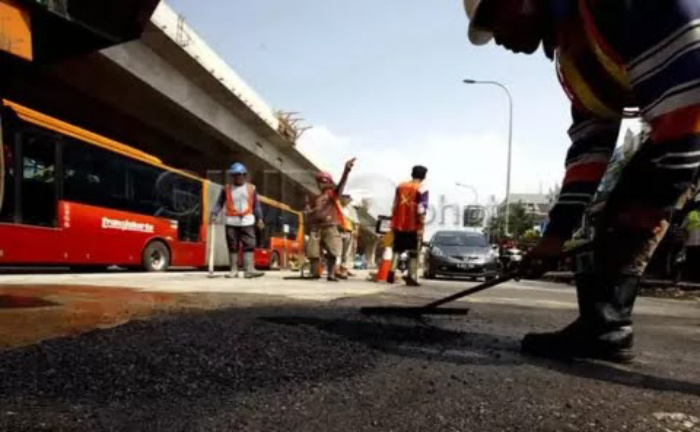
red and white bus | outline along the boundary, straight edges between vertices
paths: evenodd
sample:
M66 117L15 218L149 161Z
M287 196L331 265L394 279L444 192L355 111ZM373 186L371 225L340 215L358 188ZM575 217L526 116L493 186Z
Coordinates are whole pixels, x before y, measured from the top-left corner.
M165 165L154 156L8 101L3 101L0 113L2 144L0 154L0 265L121 266L161 271L171 267L205 267L207 263L207 219L221 186ZM279 266L280 261L303 252L303 220L301 214L280 203L262 197L267 227L256 253L256 265L265 268ZM217 252L216 263L229 261L225 250Z

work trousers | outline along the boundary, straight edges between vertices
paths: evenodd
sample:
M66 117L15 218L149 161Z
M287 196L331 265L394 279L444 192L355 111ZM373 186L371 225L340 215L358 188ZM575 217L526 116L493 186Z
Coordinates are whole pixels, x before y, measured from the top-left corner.
M660 2L629 0L615 4L614 10L611 2L599 2L599 8L610 8L600 29L603 37L624 62L631 82L631 93L651 131L638 152L626 168L595 224L595 235L593 243L593 268L578 278L579 300L583 317L599 327L614 328L631 324L631 314L638 288L638 281L668 228L672 213L679 203L691 195L700 165L700 67L700 34L697 30L697 23L700 18L700 4L695 0L667 0Z

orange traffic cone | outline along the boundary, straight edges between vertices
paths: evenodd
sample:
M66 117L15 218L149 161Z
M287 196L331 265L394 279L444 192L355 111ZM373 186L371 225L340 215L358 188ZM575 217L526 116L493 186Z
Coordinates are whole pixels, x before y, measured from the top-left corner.
M387 282L389 274L391 270L392 258L393 253L391 247L386 247L383 254L382 261L379 268L375 281L380 282Z

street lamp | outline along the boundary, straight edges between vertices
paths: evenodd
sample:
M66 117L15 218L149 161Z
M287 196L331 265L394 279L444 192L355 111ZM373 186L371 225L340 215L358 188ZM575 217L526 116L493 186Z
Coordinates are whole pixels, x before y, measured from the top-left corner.
M466 184L460 183L462 182L457 182L455 186L467 189L469 189L474 195L475 199L475 203L478 204L479 202L479 196L478 192L474 186Z
M506 86L496 81L482 81L470 79L463 79L464 84L472 85L476 84L493 85L501 88L507 95L509 103L509 125L508 146L507 169L506 194L506 205L505 228L506 235L510 234L509 233L510 199L511 181L512 147L513 121L513 100L511 94Z

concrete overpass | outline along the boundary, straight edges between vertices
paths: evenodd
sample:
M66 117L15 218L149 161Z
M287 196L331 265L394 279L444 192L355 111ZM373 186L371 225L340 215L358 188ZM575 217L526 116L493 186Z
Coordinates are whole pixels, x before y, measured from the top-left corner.
M166 163L221 182L221 171L233 160L243 161L250 167L254 180L265 195L281 200L297 208L301 207L305 194L316 189L313 175L319 169L299 152L292 141L281 134L279 122L270 107L165 3L160 3L141 39L93 54L75 58L50 66L30 66L20 63L10 65L1 72L6 86L2 91L10 99L156 155Z

